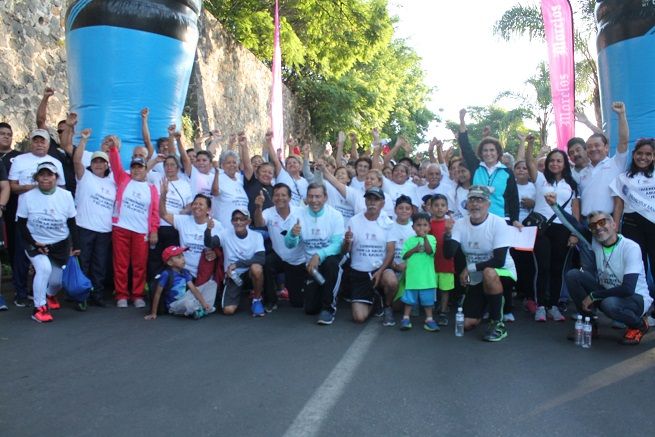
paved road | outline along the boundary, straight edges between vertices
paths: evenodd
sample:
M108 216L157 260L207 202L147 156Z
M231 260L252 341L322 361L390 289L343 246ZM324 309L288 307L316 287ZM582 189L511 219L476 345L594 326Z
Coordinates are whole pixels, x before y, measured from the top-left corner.
M651 401L655 392L655 334L650 333L639 347L626 347L615 344L621 333L601 326L605 338L595 342L591 350L578 349L564 339L571 324L535 324L523 313L511 327L508 339L496 345L480 342L481 330L456 339L451 326L441 333L428 333L416 328L408 332L382 327L376 318L362 327L351 323L347 309L341 309L333 326L315 326L314 319L286 306L266 318L254 320L242 312L233 317L213 315L199 322L166 316L146 323L137 309L93 308L83 315L67 307L55 312L55 323L40 326L29 319L29 310L13 308L0 314L0 436L130 436L134 435L307 436L402 436L455 435L516 436L543 435L568 436L614 436L653 435L655 420Z

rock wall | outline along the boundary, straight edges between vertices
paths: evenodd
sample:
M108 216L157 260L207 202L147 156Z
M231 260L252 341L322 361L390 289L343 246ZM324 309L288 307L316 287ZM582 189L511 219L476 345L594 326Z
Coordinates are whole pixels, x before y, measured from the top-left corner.
M44 87L50 86L56 89L56 96L49 101L48 122L51 127L64 116L68 105L64 21L66 6L66 0L0 0L0 120L12 124L15 142L21 142L35 126L37 109ZM216 127L226 134L246 130L256 150L269 125L268 121L271 77L270 69L232 39L213 16L204 11L200 23L200 37L185 109L196 128L206 132ZM292 93L284 87L285 113L285 133L297 136L309 136L309 114L299 106Z

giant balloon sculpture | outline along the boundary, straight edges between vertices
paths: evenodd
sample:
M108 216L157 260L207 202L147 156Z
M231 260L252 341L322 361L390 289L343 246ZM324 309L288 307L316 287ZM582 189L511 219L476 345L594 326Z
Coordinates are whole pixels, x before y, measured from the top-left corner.
M651 0L596 0L596 16L599 30L597 40L602 106L604 129L609 135L611 145L615 148L618 138L618 126L616 116L611 109L611 102L623 100L626 104L631 136L630 145L640 137L655 137L655 2Z
M89 145L91 150L98 149L101 136L115 133L123 140L121 155L124 165L128 163L134 146L143 145L139 112L142 107L150 107L150 127L154 137L167 135L167 126L172 122L181 120L198 39L197 23L201 7L202 0L73 0L69 5L66 16L66 47L71 110L79 115L79 126L92 128L94 141Z

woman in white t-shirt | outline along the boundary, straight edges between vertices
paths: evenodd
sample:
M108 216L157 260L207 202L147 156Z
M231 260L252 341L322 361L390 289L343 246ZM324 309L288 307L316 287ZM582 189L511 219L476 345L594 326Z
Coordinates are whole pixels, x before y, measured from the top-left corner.
M364 192L352 187L342 182L328 171L320 161L317 168L321 170L324 180L335 188L338 192L354 210L354 214L366 211L364 196L365 191L372 187L377 187L382 188L384 178L380 170L373 169L368 172L364 180ZM385 216L391 217L395 217L393 201L385 198L385 203L382 211Z
M614 211L613 215L615 223L619 223L622 215L622 224L621 231L624 236L636 242L641 248L645 271L650 271L651 275L655 274L655 177L653 177L655 166L654 160L655 154L655 138L639 139L634 147L629 170L616 177L610 186L614 197ZM647 261L650 260L650 268Z
M172 194L170 190L170 184L163 180L161 186L160 208L159 209L161 218L175 228L179 233L180 246L189 249L184 252L185 263L185 267L195 279L198 274L198 268L200 264L201 256L206 256L214 258L214 252L204 247L204 235L210 216L212 202L210 198L201 194L197 194L194 198L191 204L191 215L174 214L167 210L167 206L166 197ZM218 235L223 228L222 224L217 223L212 230L212 235Z
M539 172L533 156L534 137L528 136L527 140L526 161L531 179L535 184L536 196L534 212L540 214L547 220L553 218L552 223L538 234L534 248L534 253L537 263L537 276L536 285L537 295L535 321L545 322L547 317L557 321L565 320L558 307L566 255L569 248L577 245L577 238L554 216L554 212L547 202L546 197L555 197L557 203L568 213L579 219L580 215L580 207L578 187L572 176L568 157L562 150L553 150L547 155L543 174Z
M249 200L248 196L244 188L243 175L238 172L239 168L239 155L234 151L228 150L221 153L218 164L222 168L222 172L216 169L218 175L213 178L212 195L214 196L212 208L212 216L216 218L224 227L231 226L231 215L234 210L239 209L244 209L248 210Z
M46 161L39 164L34 176L37 186L18 197L17 226L27 248L26 253L35 269L33 285L34 309L32 319L40 323L53 321L50 310L59 309L60 305L55 295L61 288L62 268L66 263L70 255L79 255L79 241L75 219L76 212L72 195L67 190L57 187L58 167L52 162ZM72 235L72 249L70 240Z
M91 129L84 129L81 133L81 140L74 153L73 160L75 175L77 181L75 201L77 209L76 221L79 233L81 254L79 258L80 266L93 285L93 289L89 297L89 303L101 307L105 306L103 299L104 295L106 274L111 265L112 217L116 193L116 185L114 179L110 175L108 155L103 151L97 151L92 154L90 166L86 167L83 162L86 144L91 134Z
M269 157L275 168L276 183L284 183L289 186L292 192L292 205L299 206L304 206L304 200L307 194L308 182L301 174L302 163L300 157L294 155L290 155L285 162L284 168L276 155L270 156Z
M517 294L526 298L526 306L533 314L536 310L534 303L536 299L534 283L535 271L535 260L532 252L520 251L510 248L510 254L514 258L517 268ZM525 161L521 160L514 163L514 173L517 184L519 199L519 221L523 222L532 210L534 206L536 198L536 192L535 185L529 179L529 173L527 165Z

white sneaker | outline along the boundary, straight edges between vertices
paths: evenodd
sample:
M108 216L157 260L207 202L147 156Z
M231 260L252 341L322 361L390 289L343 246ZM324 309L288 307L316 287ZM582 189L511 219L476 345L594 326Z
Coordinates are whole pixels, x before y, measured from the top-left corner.
M144 299L138 298L134 300L134 304L135 308L145 308L146 306Z
M514 313L507 313L503 315L503 322L515 322L515 318L513 314Z
M655 318L649 315L647 318L647 322L650 327L651 327L655 326Z
M126 308L128 307L128 303L127 299L118 299L116 303L116 306L119 308Z
M539 306L536 311L535 314L534 318L536 322L546 322L546 311L544 306Z
M566 320L564 316L562 315L557 306L552 306L548 311L547 313L548 317L554 321L559 322L565 321Z

